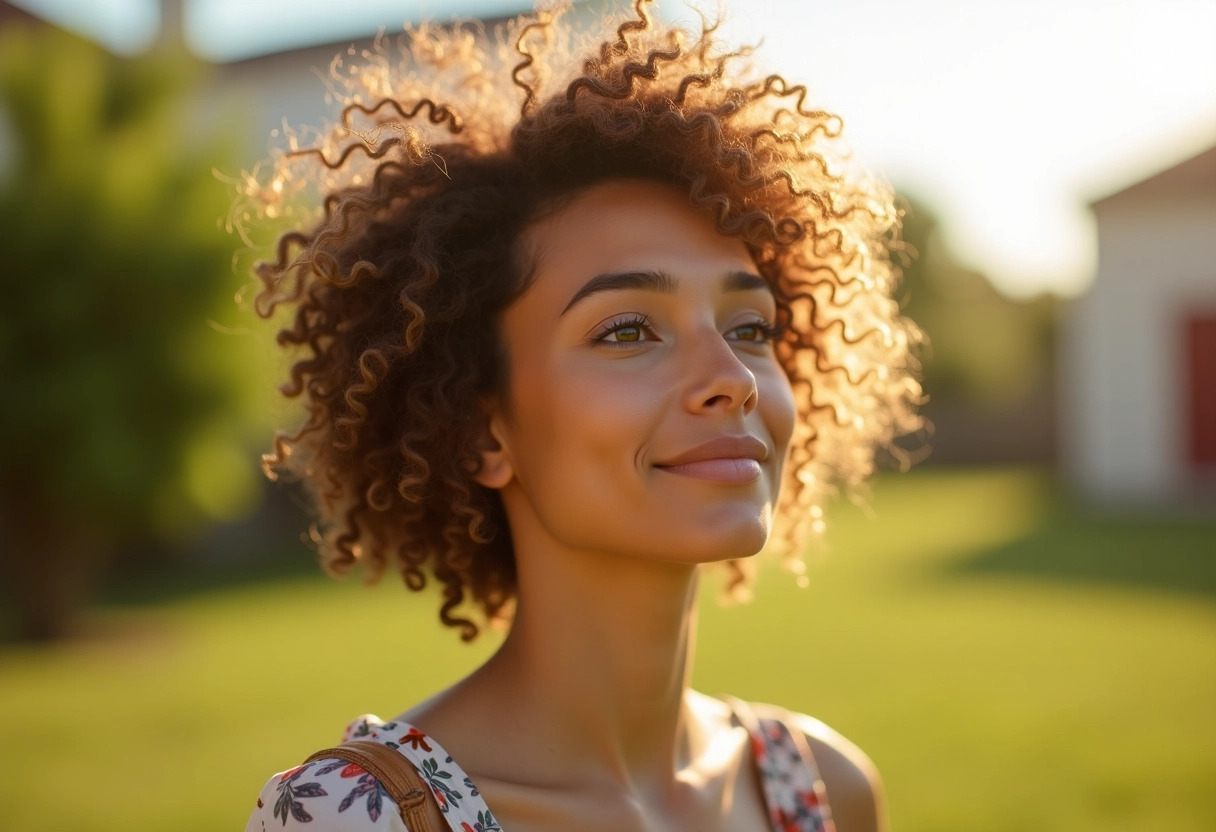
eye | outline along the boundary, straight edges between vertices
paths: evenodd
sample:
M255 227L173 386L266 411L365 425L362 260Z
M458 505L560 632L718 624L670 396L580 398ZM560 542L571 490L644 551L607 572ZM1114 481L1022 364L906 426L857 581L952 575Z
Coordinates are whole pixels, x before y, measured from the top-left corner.
M779 339L783 331L780 327L775 326L766 321L761 319L744 324L731 330L727 335L733 340L749 343L761 343L773 341Z
M648 319L643 316L637 315L614 320L597 332L592 338L593 342L613 345L617 345L641 343L650 340L654 340Z

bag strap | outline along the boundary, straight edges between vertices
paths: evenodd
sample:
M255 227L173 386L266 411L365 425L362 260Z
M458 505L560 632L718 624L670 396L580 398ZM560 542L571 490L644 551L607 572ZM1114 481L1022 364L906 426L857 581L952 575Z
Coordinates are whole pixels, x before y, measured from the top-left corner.
M388 746L372 740L354 740L344 744L320 750L310 755L304 762L326 759L340 759L358 765L374 777L385 789L398 805L402 818L410 832L433 832L426 809L427 789L410 761L399 752Z

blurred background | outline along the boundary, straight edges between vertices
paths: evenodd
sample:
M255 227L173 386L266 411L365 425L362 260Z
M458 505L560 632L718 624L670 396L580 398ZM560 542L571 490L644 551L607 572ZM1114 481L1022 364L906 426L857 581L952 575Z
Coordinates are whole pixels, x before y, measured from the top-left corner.
M842 115L858 160L882 173L903 195L906 239L919 255L905 267L904 307L931 337L925 371L932 452L909 473L881 474L868 501L830 505L826 538L813 548L809 590L766 565L752 605L727 609L717 603L718 581L706 581L695 683L704 690L776 702L816 715L866 748L884 775L895 830L1213 830L1216 826L1216 247L1216 2L1209 0L991 4L941 0L732 2L723 31L730 42L763 42L757 63L809 84L816 99ZM335 740L348 719L371 709L388 718L467 672L494 650L495 633L468 647L438 626L433 599L411 597L391 578L375 589L322 579L304 535L309 522L299 493L263 482L257 458L292 413L274 394L283 369L269 327L252 314L250 266L261 252L232 233L235 180L254 168L284 128L316 123L329 114L324 79L334 56L408 20L502 19L524 8L513 0L418 2L286 0L0 0L0 630L0 818L9 830L241 829L264 778ZM662 2L663 16L694 22L685 4ZM607 0L575 9L588 18L613 5Z

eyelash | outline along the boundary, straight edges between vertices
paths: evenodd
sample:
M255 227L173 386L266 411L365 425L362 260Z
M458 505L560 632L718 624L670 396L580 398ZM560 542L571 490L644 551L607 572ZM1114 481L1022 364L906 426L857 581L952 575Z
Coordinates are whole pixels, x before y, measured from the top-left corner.
M653 334L650 320L641 314L626 318L613 320L591 338L594 343L617 347L630 346L643 341L609 341L608 336L625 329L636 329ZM785 332L785 328L773 324L761 318L736 326L732 331L748 327L756 328L762 337L750 341L744 340L739 343L765 343L779 340Z
M601 329L592 339L594 343L607 345L611 347L620 347L640 343L640 341L629 342L611 341L607 340L609 336L621 330L635 328L645 332L651 331L650 320L646 317L639 314L625 318L619 318L614 320Z
M746 343L751 343L774 342L781 339L785 332L785 327L773 324L764 319L756 319L756 320L745 323L735 328L735 330L746 327L753 327L759 330L761 337L751 342L743 342Z

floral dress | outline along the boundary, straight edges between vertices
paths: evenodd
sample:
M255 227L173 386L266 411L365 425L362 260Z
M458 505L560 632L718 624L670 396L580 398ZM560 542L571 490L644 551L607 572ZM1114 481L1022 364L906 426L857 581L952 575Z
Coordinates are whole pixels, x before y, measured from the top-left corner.
M374 777L355 764L335 759L319 759L274 775L263 788L245 832L264 832L291 827L294 832L409 832L393 799ZM834 832L823 783L804 743L798 743L785 723L777 719L756 718L745 704L732 701L739 721L749 730L772 832ZM472 781L436 741L401 719L387 722L366 714L350 724L341 740L370 739L395 749L409 760L433 794L452 832L504 832Z

